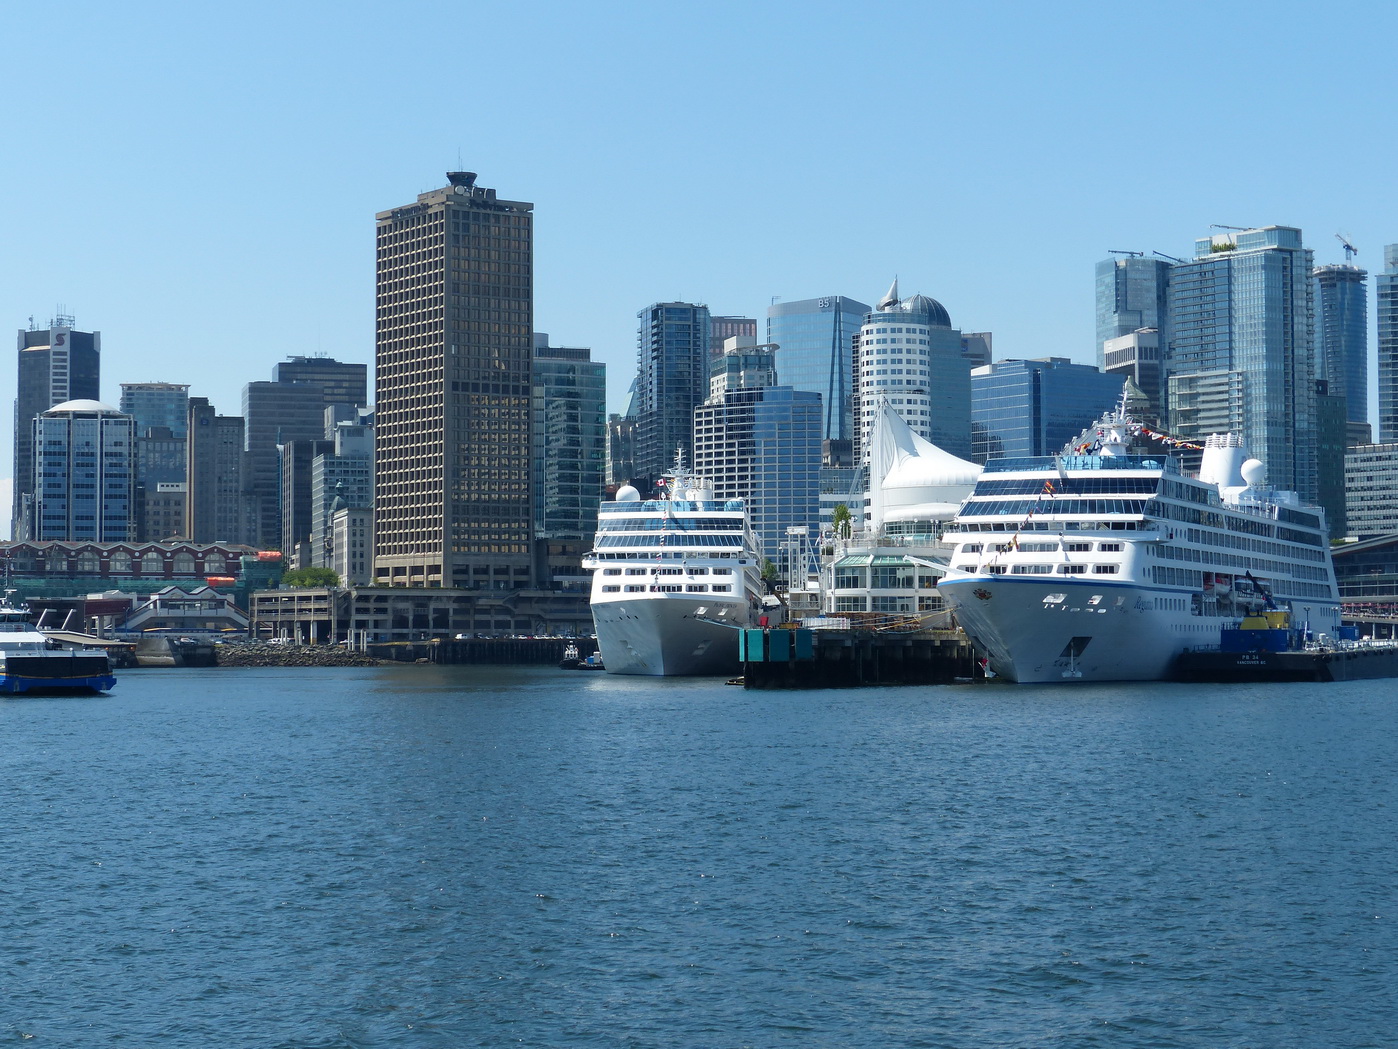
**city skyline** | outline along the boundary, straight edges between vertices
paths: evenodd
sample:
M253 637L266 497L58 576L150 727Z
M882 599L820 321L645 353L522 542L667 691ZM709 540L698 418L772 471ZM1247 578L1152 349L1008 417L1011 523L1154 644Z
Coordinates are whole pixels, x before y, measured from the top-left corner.
M23 99L6 122L11 141L31 145L56 136L90 150L99 162L6 165L3 196L10 252L0 259L0 309L18 329L62 310L104 336L103 402L117 404L119 382L181 382L231 414L241 389L290 353L373 361L373 215L463 167L537 205L535 326L564 344L588 346L609 371L608 411L621 411L632 372L636 310L651 301L704 302L714 314L765 317L769 303L836 293L872 301L893 278L944 303L962 329L995 331L997 358L1061 357L1094 363L1093 268L1113 248L1181 255L1210 224L1299 226L1319 265L1345 261L1335 233L1348 233L1370 273L1380 271L1383 245L1398 241L1398 215L1386 181L1394 147L1375 131L1377 106L1354 101L1356 84L1380 84L1391 13L1294 11L1260 25L1254 4L1159 24L1146 13L1094 5L1003 20L991 12L945 9L934 20L945 52L934 66L874 62L888 44L887 13L774 7L628 18L626 5L578 14L548 5L521 5L516 28L538 61L509 106L468 105L456 121L418 104L449 72L422 68L410 92L367 71L413 57L410 43L314 4L280 14L279 33L267 34L257 5L224 18L169 8L122 14L79 3L82 14L19 10L8 21L18 39L63 39L70 60L61 79L46 74L37 48L18 52L14 80ZM1160 148L1119 157L1104 130L1154 110L1163 132ZM899 118L933 123L929 146L902 138L900 164L888 165L888 143L860 150L860 138ZM692 165L689 127L679 113L720 128L731 153L720 165ZM753 43L755 61L714 63L703 41L733 24ZM503 82L511 59L485 52L471 86ZM431 10L447 35L470 28L470 15ZM1303 163L1275 165L1270 144L1284 134ZM1036 279L1006 284L1008 265L1032 256ZM1218 52L1207 77L1186 76L1206 44ZM13 375L1 369L0 401L13 401ZM1152 41L1149 65L1132 67L1143 38ZM211 55L204 41L217 31L229 46ZM1208 159L1182 160L1187 143Z

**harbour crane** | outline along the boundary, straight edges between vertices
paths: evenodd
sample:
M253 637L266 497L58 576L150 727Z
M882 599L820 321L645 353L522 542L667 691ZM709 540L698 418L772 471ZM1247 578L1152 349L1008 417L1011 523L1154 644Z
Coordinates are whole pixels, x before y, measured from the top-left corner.
M1342 243L1345 254L1346 263L1350 262L1354 255L1358 254L1358 250L1345 235L1338 233L1334 235Z

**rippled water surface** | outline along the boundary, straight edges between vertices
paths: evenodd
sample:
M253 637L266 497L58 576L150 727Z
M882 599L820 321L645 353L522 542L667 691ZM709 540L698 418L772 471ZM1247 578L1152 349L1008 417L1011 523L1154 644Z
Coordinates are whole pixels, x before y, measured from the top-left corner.
M1378 1047L1397 1043L1398 682L1358 682L1319 686L972 687L757 693L709 681L654 681L548 670L412 667L377 670L162 670L125 673L111 697L0 700L0 1038L37 1046L731 1046Z

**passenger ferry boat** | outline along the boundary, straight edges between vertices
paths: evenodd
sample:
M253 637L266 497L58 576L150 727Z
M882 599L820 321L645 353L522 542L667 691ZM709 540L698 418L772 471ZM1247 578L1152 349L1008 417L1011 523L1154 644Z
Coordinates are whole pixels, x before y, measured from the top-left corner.
M1167 677L1175 658L1186 649L1218 649L1222 630L1237 628L1245 616L1269 609L1288 610L1292 627L1337 636L1341 610L1322 510L1301 505L1298 495L1265 487L1263 464L1246 456L1240 440L1229 434L1208 437L1198 478L1183 474L1178 456L1127 454L1127 439L1143 430L1120 410L1088 431L1095 440L1082 439L1059 456L991 460L944 537L954 552L939 590L971 641L996 674L1018 682L1155 680Z
M583 567L593 571L591 606L601 659L609 673L656 676L733 674L738 668L737 629L755 624L762 600L761 555L741 500L716 501L707 481L685 473L680 465L662 480L662 498L642 500L636 488L624 485L613 500L599 507L599 525L593 549L583 560Z
M108 654L100 649L65 649L52 647L49 638L32 625L27 611L12 607L7 603L0 607L0 693L73 692L100 692L110 690L115 683Z

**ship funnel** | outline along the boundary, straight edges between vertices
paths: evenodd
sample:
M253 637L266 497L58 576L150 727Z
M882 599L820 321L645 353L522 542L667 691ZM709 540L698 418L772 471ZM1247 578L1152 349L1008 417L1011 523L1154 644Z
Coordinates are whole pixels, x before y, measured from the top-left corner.
M1221 489L1241 487L1245 484L1242 468L1247 456L1240 437L1234 434L1211 434L1206 439L1199 474L1200 480L1217 486Z

